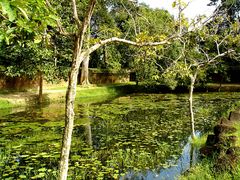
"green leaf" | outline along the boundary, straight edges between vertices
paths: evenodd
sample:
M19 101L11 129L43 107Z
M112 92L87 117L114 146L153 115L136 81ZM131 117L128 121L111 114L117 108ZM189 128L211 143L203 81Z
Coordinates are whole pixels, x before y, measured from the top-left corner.
M0 2L1 5L3 10L3 14L7 14L9 18L9 21L14 21L16 18L16 12L12 9L10 4L8 0L2 0L2 2Z
M26 175L23 175L23 174L18 177L22 179L27 178Z
M29 18L26 12L26 11L19 7L17 7L22 13L24 17L28 20L29 20Z
M49 17L54 20L56 21L59 20L59 17L55 15L51 14L50 13Z
M40 172L44 172L48 169L44 168L41 168L37 170Z
M34 42L36 44L37 44L41 42L42 40L42 36L40 35L36 36L35 35Z
M172 8L175 8L176 6L176 2L175 0L172 4Z

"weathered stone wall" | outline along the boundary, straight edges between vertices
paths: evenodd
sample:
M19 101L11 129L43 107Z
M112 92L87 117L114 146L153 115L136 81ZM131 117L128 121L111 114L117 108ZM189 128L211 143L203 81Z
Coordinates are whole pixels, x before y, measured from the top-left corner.
M35 80L25 77L9 77L2 75L0 75L0 89L10 89L19 90L23 90L31 88L36 88L38 85L37 79L33 79Z
M8 77L0 74L0 89L5 89L24 90L33 88L37 88L38 86L38 78L32 79L25 77ZM125 83L130 81L130 73L119 73L99 72L94 72L90 71L89 74L89 79L90 83L95 84L104 84L121 83ZM48 83L44 81L44 87L48 86ZM62 80L61 84L65 84L67 82L63 81Z
M121 83L125 83L130 81L130 72L126 70L122 70L121 72L108 72L107 70L103 69L89 68L89 82L92 84L106 84ZM81 68L80 70L78 80L78 84L80 84L81 74Z
M100 72L90 72L90 74L89 79L90 83L95 84L104 84L121 83L125 83L130 81L130 74L128 73L116 73Z

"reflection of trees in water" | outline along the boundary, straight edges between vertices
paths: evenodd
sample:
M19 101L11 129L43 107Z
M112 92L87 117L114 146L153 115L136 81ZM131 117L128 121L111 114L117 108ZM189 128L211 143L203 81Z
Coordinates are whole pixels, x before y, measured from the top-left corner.
M74 133L75 133L77 137L80 136L84 141L86 143L90 146L92 146L92 137L91 126L90 109L90 104L88 103L83 103L85 104L80 104L82 105L78 107L79 111L79 116L75 121Z

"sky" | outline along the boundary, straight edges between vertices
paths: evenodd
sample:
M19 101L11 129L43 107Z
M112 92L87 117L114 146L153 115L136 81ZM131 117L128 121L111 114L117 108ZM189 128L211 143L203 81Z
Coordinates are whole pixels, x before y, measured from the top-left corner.
M190 3L188 7L184 12L185 16L191 19L199 15L205 15L210 16L213 12L215 8L214 6L209 7L209 6L206 5L211 1L209 0L191 0L191 3ZM139 0L139 3L143 2L153 8L162 8L167 10L172 14L176 16L177 12L177 10L172 8L172 4L174 0ZM189 2L190 0L186 0L183 2Z

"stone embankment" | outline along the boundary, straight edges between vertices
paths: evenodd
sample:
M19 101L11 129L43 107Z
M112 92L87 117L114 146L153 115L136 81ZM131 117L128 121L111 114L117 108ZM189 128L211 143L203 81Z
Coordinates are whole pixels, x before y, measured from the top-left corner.
M213 160L214 166L216 171L232 170L238 163L240 159L239 157L240 153L240 147L236 145L239 140L236 134L237 134L238 129L236 127L240 122L240 109L231 112L228 119L221 119L220 123L214 127L214 134L212 134L208 135L206 143L204 147L200 149L201 155L204 156L211 157Z

